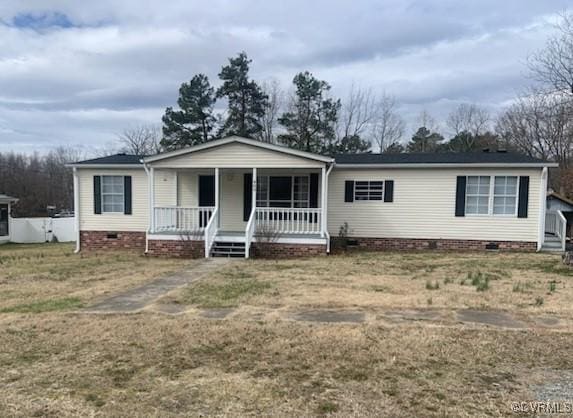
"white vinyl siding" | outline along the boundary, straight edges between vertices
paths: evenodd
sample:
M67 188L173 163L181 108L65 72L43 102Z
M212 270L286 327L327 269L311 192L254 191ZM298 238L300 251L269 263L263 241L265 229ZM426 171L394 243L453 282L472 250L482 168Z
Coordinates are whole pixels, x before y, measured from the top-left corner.
M163 167L184 168L212 168L216 167L225 168L249 168L253 167L260 168L320 168L324 166L322 162L309 159L284 153L260 148L249 145L238 143L237 142L187 154L158 161L150 164L151 166L159 168Z
M102 213L124 213L124 176L101 176L101 191Z
M335 167L329 176L328 195L328 230L332 236L337 236L341 225L348 221L349 237L482 240L503 241L501 240L536 242L538 238L540 206L541 178L542 169L466 169L460 168L442 169L345 169ZM528 218L522 218L507 216L471 216L455 217L456 187L456 176L530 176ZM390 178L394 180L394 200L391 206L382 201L361 205L344 201L345 180L368 181L374 179Z
M149 217L148 204L148 189L147 176L143 168L139 169L107 169L102 167L101 169L78 169L80 204L79 212L80 216L80 230L87 231L139 231L143 232L147 230ZM98 215L94 214L94 176L132 176L132 215L126 215L122 213L112 213L104 212Z

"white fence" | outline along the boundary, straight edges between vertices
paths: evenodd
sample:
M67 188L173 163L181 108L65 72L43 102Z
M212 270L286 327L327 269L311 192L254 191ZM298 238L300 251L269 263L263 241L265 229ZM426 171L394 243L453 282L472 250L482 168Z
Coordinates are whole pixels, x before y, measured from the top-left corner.
M75 223L75 218L70 217L68 218L12 218L10 222L10 241L16 243L34 243L51 242L54 236L60 242L71 242L76 240Z

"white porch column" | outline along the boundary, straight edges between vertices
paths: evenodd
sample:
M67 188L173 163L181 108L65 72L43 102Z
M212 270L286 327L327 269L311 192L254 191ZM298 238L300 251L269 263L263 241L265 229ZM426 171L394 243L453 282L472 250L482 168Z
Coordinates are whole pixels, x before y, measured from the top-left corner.
M219 202L220 198L219 193L219 186L220 170L219 168L215 168L215 209L219 209ZM217 215L216 224L218 228L220 225L220 211L221 210L217 210Z
M252 199L251 208L252 210L256 208L257 192L257 168L253 168L252 171Z
M321 172L321 237L324 238L325 236L327 216L326 211L327 203L326 205L327 199L326 184L326 169L323 165Z
M74 199L74 225L75 229L76 241L75 253L78 253L80 250L81 242L80 221L80 217L79 180L76 166L73 169L73 177ZM10 214L10 202L8 206L9 235L10 235L11 227L10 223L11 219Z
M154 169L152 166L149 171L149 186L148 190L149 196L150 214L149 212L150 220L150 232L153 233L155 232L155 186L154 188L155 180L155 174Z

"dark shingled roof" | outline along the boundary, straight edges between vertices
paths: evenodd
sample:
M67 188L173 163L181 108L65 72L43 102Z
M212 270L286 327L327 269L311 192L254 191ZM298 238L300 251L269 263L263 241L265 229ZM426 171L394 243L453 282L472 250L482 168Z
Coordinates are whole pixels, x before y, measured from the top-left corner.
M83 165L99 164L108 165L128 165L141 164L140 160L145 157L129 154L119 153L121 154L117 154L93 159L81 161L74 164Z
M341 165L348 164L358 165L377 164L383 165L400 164L517 164L544 164L543 160L516 153L506 152L472 152L470 153L408 153L386 154L339 154L334 156L336 163ZM117 154L74 163L78 165L90 165L94 164L109 165L141 165L140 160L145 157L129 154Z
M335 160L337 164L354 164L358 165L363 164L470 164L521 164L525 163L542 164L545 162L539 159L520 154L508 152L472 152L470 153L407 153L385 154L341 154L335 155Z

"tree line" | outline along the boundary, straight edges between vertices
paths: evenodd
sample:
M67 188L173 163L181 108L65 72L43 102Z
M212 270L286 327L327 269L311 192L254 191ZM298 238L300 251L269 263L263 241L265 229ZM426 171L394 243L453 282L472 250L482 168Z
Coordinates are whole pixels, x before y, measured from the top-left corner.
M36 154L29 155L21 153L0 153L0 192L19 198L18 204L13 207L13 216L20 217L45 216L50 212L56 212L73 209L73 179L71 171L66 165L71 162L77 161L83 157L77 150L61 147L43 155Z

